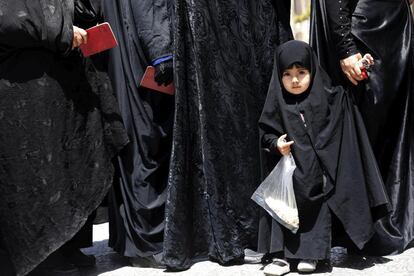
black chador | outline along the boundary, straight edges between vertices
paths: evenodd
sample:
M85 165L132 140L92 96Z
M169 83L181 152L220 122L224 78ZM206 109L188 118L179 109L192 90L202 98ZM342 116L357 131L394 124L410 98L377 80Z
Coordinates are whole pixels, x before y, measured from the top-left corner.
M413 149L414 141L413 100L412 96L413 92L413 22L408 1L352 0L333 1L329 0L313 0L312 5L311 44L317 53L321 65L330 75L335 85L349 85L350 95L355 98L367 130L369 138L383 178L393 211L389 217L380 221L376 226L376 234L370 243L365 248L368 253L379 254L387 254L398 252L404 249L414 237L414 213L412 207L414 203ZM357 53L371 53L375 60L375 64L371 69L369 79L355 86L346 81L339 65L339 60Z
M175 69L174 81L176 88L173 144L170 164L166 212L166 221L164 245L164 261L172 269L185 269L198 260L214 259L221 263L227 263L244 257L244 247L257 245L257 226L258 208L250 198L260 180L259 143L257 124L265 99L272 68L274 48L292 37L289 23L290 1L258 1L254 0L242 1L233 0L225 1L197 1L175 0L174 31Z
M0 262L6 251L18 276L25 275L78 232L92 211L96 209L112 184L113 170L111 159L128 141L118 110L117 104L109 81L102 72L82 57L78 49L72 49L74 17L79 24L73 0L47 1L0 0L0 240ZM6 270L1 268L0 275L7 274Z
M127 0L103 0L104 18L110 23L118 41L118 47L110 51L109 73L115 89L120 108L121 114L131 142L121 153L117 161L118 171L116 176L117 182L109 198L110 222L110 246L123 255L131 257L148 257L161 252L163 248L164 224L164 214L169 163L171 151L171 142L174 111L174 97L140 87L140 82L147 66L161 61L169 70L172 82L172 41L170 23L171 2L166 0L158 1L141 0L137 1ZM165 82L167 73L162 75Z
M277 152L276 141L283 134L287 133L288 139L295 141L291 149L297 166L293 176L294 189L299 213L299 229L297 234L293 234L268 217L262 217L260 225L259 250L263 252L284 252L285 257L297 259L324 259L329 258L332 236L332 218L337 218L348 236L359 249L372 237L374 222L381 214L379 209L387 210L387 198L379 172L364 128L360 118L346 91L341 87L332 86L329 78L319 66L315 55L308 44L298 41L291 41L280 46L275 55L275 65L265 105L259 122L262 146L274 154ZM293 64L300 64L310 70L311 82L307 91L297 95L287 92L281 85L281 73Z

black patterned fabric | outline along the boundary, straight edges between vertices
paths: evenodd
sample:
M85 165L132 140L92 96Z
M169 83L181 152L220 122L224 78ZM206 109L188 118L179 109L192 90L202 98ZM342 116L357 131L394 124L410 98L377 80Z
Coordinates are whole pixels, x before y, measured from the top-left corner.
M85 61L77 50L71 50L73 31L72 23L74 4L72 0L54 1L11 1L1 0L0 6L0 229L5 249L8 253L18 275L25 275L50 254L75 235L85 222L88 216L101 202L112 182L113 173L111 158L128 142L107 75L89 61Z
M196 261L210 258L222 263L227 263L243 257L243 249L249 246L253 247L257 246L258 209L250 198L255 189L260 184L260 169L259 136L257 123L264 103L272 69L272 56L276 46L292 37L289 25L290 1L196 1L176 0L174 29L176 98L173 143L173 149L170 166L166 212L166 224L164 244L164 261L170 269L185 269Z

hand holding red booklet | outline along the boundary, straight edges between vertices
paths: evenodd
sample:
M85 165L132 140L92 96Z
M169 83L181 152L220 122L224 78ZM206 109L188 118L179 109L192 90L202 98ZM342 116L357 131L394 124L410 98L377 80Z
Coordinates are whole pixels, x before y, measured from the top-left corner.
M109 49L113 48L117 46L117 42L109 23L104 23L97 25L86 30L88 37L87 43L80 46L80 48L84 56L87 57Z
M155 68L152 66L148 66L141 80L140 85L142 87L143 87L160 92L170 95L174 95L175 89L174 84L172 83L166 86L164 85L158 85L158 84L154 79L155 72Z

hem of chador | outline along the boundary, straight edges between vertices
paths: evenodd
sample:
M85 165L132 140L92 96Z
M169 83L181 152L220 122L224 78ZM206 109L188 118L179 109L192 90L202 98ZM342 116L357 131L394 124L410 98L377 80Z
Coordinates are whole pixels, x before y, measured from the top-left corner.
M210 256L201 256L192 258L184 265L172 265L171 262L166 261L163 258L163 262L166 266L166 270L169 271L173 272L184 271L189 269L195 264L200 262L209 261L220 264L221 265L227 265L231 264L235 262L243 257L242 255L235 257L223 263L218 261L218 260ZM182 262L179 263L182 264Z
M125 242L122 246L118 244L113 245L109 245L109 247L122 256L127 257L135 258L136 257L142 257L140 258L150 257L158 254L163 253L163 249L154 250L145 252L140 251L134 244L129 241L130 242L126 241Z
M375 221L372 225L372 229L368 235L358 235L357 239L365 241L357 243L351 236L348 232L343 223L339 217L333 210L333 209L327 201L327 203L328 207L331 214L331 223L333 222L333 216L335 216L337 221L341 224L341 228L342 226L344 232L347 236L348 239L351 244L345 244L341 247L350 248L356 247L359 251L363 250L363 249L366 245L372 239L375 234ZM333 233L331 230L331 248L333 247L332 244L334 242L333 237ZM332 229L332 225L331 224L331 229ZM356 238L355 235L354 238Z
M195 264L201 262L208 261L212 260L207 256L201 256L203 257L198 257L190 259L185 265L172 265L171 262L165 261L164 257L163 260L164 265L165 263L166 269L167 271L174 272L184 271L189 269Z
M140 257L143 258L149 257L160 254L161 253L163 253L163 251L156 252L152 253L138 254L125 253L118 251L113 248L114 250L115 251L121 255L125 257L134 258Z
M264 254L272 256L274 255L275 258L287 259L292 260L315 260L319 261L326 260L330 258L330 251L332 247L330 245L329 249L329 253L327 255L323 256L312 256L308 255L304 256L295 255L291 253L286 254L286 252L284 249L277 251L270 251L262 254Z
M263 254L270 255L275 255L277 259L278 258L282 258L293 260L315 260L320 261L329 259L330 257L332 246L332 223L333 219L332 218L332 214L336 216L334 212L332 210L329 205L327 205L330 213L331 218L331 222L330 229L331 227L330 236L330 241L328 246L327 246L325 254L316 254L312 256L306 254L306 256L298 254L291 253L286 247L282 245L282 246L274 248L270 248L267 252L260 251L258 252ZM280 226L281 228L285 227L278 222L277 222Z
M321 261L330 259L330 253L329 255L324 257L318 256L319 257L309 256L304 257L294 256L286 256L285 254L285 258L289 260L312 260Z
M23 276L28 274L31 272L39 265L49 257L49 255L50 255L56 251L73 238L85 224L87 221L87 217L92 214L93 210L91 212L86 218L83 223L81 223L79 228L73 235L68 237L65 241L60 243L56 243L52 246L49 247L49 253L41 258L39 263L35 265L31 265L22 270L17 269L15 264L13 261L13 265L15 272L16 276Z

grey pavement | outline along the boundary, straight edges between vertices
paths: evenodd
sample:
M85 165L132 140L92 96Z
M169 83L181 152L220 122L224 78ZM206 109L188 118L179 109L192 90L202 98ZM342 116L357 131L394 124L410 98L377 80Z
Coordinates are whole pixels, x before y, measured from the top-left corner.
M89 254L94 254L97 259L97 264L95 268L82 270L82 276L156 276L160 275L181 276L213 276L217 275L222 276L263 276L263 265L253 265L249 264L229 266L224 266L208 261L195 264L189 270L181 272L167 272L163 269L138 267L131 267L127 259L117 254L107 247L108 231L108 224L94 225L94 246L83 251ZM400 255L381 257L366 257L354 255L348 255L345 249L337 247L332 249L332 254L330 262L326 262L319 265L317 271L311 275L357 276L414 276L414 248L409 249ZM286 275L296 276L301 274L292 272Z

